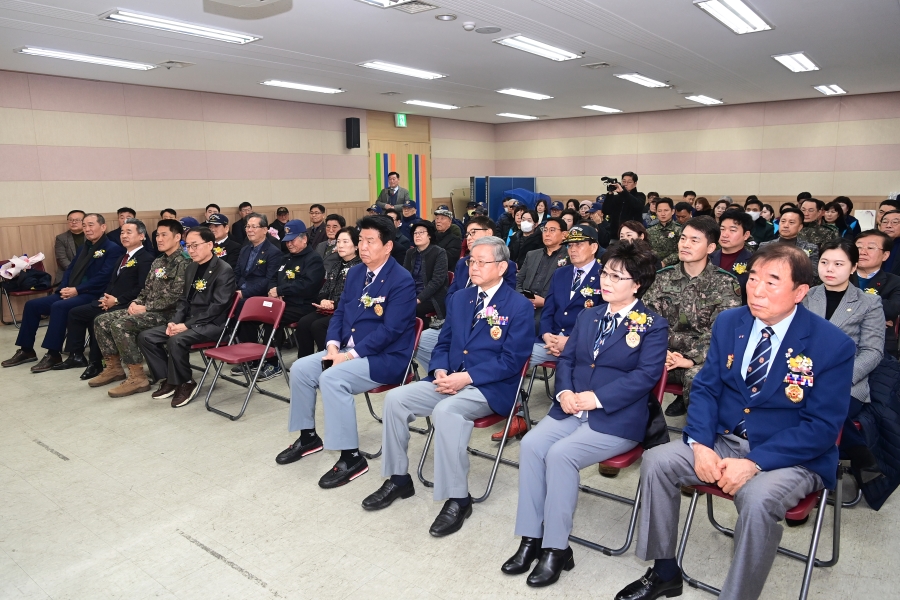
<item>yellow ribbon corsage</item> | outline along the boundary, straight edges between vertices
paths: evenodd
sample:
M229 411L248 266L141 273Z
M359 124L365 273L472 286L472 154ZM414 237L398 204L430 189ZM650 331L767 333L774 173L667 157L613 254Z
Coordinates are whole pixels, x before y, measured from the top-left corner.
M744 263L737 263L733 265L733 270L736 274L740 275L744 274L747 270L747 265Z
M135 259L132 258L124 265L126 269L127 268L134 267L137 263Z
M217 257L221 257L226 255L227 253L225 249L222 247L216 246L213 248L213 252Z
M200 279L195 282L194 285L195 290L202 292L203 291L207 288L207 283L205 279Z
M291 279L291 280L295 278L295 272L291 270L287 270L286 272L285 270L285 276L287 279Z
M793 349L789 348L785 355L789 367L789 371L784 380L785 383L807 387L812 387L814 382L813 361L802 353L792 357ZM802 393L800 397L802 400Z
M878 293L876 289L874 288L867 288L863 291L867 294L878 295Z
M100 258L104 255L106 251L102 249L101 250L97 250L93 255L93 258Z
M266 260L264 259L258 259L257 262L258 265L262 265L266 263Z
M627 315L628 321L629 319L628 330L631 331L644 332L646 328L652 325L653 318L645 313L640 313L636 311L632 311Z

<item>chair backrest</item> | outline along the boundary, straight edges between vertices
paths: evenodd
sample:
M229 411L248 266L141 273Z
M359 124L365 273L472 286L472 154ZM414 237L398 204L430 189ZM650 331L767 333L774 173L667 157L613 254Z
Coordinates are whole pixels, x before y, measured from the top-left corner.
M31 265L31 268L37 271L45 272L45 269L43 261L38 262Z
M657 400L661 406L663 403L668 373L665 364L663 364L661 377L660 378L654 387L651 392L651 396L657 399Z
M239 293L235 292L233 301L227 317L229 320L234 317L235 313L240 302L241 297Z
M448 271L448 287L453 284L454 278L454 274L452 271Z
M424 323L423 319L416 317L416 333L414 346L413 351L413 355L414 357L419 345L420 341L424 328Z
M277 298L263 297L251 297L246 299L238 318L238 322L251 321L277 326L283 315L285 307L285 302Z

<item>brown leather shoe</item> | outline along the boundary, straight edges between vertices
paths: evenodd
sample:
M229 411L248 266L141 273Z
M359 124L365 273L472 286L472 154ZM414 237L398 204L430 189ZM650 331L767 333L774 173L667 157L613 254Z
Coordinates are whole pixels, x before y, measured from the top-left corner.
M142 364L127 364L129 372L128 378L123 383L108 391L108 395L112 398L117 398L129 396L138 393L149 391L151 387L148 378L144 372Z
M173 408L181 407L189 403L195 396L198 390L197 382L190 381L185 383L178 385L175 391L171 404Z
M512 423L511 423L509 431L507 435L507 439L510 439L514 437L519 437L527 432L527 428L525 419L519 416L515 416ZM491 440L497 442L501 441L503 433L502 429L491 436Z
M105 366L102 372L97 376L88 381L89 387L98 387L106 385L116 381L126 380L126 376L121 364L119 355L111 355L109 356L104 356Z
M620 469L613 467L609 467L602 464L598 464L598 469L601 476L608 478L614 478L618 476Z
M60 355L53 356L48 352L35 366L31 367L31 373L42 373L51 370L53 366L61 363L64 361Z
M0 363L4 368L16 366L30 362L37 361L36 353L33 350L29 351L23 351L22 349L18 349L12 357Z
M159 388L150 396L154 399L165 399L171 397L175 393L177 386L169 384L166 379L162 379L160 383Z

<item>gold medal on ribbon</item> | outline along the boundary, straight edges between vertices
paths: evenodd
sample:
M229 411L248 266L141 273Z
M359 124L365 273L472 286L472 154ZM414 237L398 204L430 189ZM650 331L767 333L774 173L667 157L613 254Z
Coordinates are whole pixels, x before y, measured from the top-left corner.
M589 299L585 301L584 306L586 308L590 308L594 306L593 300L591 299Z
M631 331L625 337L627 345L631 348L635 348L639 345L640 341L640 336L636 331Z
M803 389L799 385L795 384L789 384L785 390L785 394L790 401L794 403L800 403L803 399Z
M377 316L381 317L384 313L384 309L382 308L381 304L376 304L374 308L374 311Z
M495 325L490 330L490 334L492 338L492 339L497 340L501 337L502 331L500 327Z

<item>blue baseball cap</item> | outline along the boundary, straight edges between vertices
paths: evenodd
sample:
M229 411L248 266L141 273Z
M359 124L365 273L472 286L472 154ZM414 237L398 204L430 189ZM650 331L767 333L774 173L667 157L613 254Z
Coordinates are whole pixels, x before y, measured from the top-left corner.
M290 241L302 234L306 234L307 230L305 223L302 220L296 219L286 222L284 228L284 235L281 241L285 242Z
M192 217L184 217L180 219L180 222L184 228L191 228L198 227L200 224L198 220Z
M219 213L214 213L209 216L204 224L208 226L213 225L219 225L226 226L229 224L229 220L227 216Z
M402 205L402 208L413 208L413 209L417 208L417 206L415 202L411 201L408 201Z
M553 210L560 210L560 211L564 209L564 206L562 202L558 201L552 201L550 205L550 209Z
M379 214L377 215L383 214L383 210L382 207L376 204L372 205L366 209L366 212L369 212L375 214Z
M593 213L597 212L602 211L603 207L603 202L594 202L590 207L588 210L589 213Z

